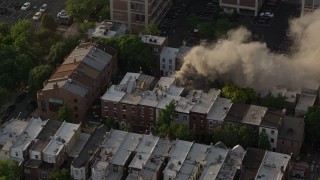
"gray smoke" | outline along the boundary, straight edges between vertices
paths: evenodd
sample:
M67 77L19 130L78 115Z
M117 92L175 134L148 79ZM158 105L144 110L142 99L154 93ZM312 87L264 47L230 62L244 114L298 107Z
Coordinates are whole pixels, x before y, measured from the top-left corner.
M253 42L248 42L248 38L252 35L249 31L242 27L238 29L228 32L226 39L221 40L217 43L208 47L198 46L193 48L185 57L181 70L176 73L179 82L186 85L195 85L199 87L200 84L217 79L233 82L243 87L251 87L257 90L264 90L271 89L275 86L282 85L291 88L295 88L305 86L309 86L309 84L318 82L320 79L320 39L319 31L320 27L320 9L311 14L295 19L290 22L290 32L294 39L297 49L291 56L285 56L273 53L267 48L265 43Z

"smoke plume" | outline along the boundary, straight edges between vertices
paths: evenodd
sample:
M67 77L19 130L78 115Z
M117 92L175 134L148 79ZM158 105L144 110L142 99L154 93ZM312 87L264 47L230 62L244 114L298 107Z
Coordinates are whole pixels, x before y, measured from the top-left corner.
M308 86L312 83L317 83L320 79L320 37L319 33L320 25L320 10L311 13L299 18L295 19L290 22L290 31L295 43L298 48L292 54L288 56L272 53L267 47L265 43L255 42L247 42L251 34L247 29L242 27L238 29L228 32L227 38L221 40L217 43L207 47L199 46L195 47L185 56L181 70L176 73L179 82L186 85L195 85L199 87L199 84L218 79L233 82L242 87L251 87L257 90L270 90L275 86L282 85L291 88L295 88L304 86Z

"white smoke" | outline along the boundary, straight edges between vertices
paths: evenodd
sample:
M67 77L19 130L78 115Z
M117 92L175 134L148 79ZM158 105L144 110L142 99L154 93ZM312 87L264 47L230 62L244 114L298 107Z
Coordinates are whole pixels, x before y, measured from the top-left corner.
M293 88L307 86L320 80L320 18L320 10L304 16L290 21L290 31L298 48L291 56L285 56L273 53L267 48L265 43L253 42L246 42L251 35L249 31L243 27L229 32L226 39L220 40L218 43L208 47L199 46L195 47L185 56L183 64L180 71L175 74L182 84L193 84L206 82L202 80L210 80L221 79L227 81L231 81L242 87L251 87L257 90L262 90L271 89L275 86L282 85Z

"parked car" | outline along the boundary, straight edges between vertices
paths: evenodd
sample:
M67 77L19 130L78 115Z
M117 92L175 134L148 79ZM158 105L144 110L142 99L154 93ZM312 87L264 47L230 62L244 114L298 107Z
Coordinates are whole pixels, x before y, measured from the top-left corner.
M30 2L26 2L22 5L21 10L25 10L24 11L30 8L31 4Z
M57 15L57 18L66 19L70 18L69 17L66 11L65 10L61 10Z
M32 19L36 21L39 20L42 14L40 11L38 12L34 15Z
M43 4L40 8L39 11L43 13L47 10L48 6L47 4Z
M7 13L8 9L6 8L0 8L0 15L5 15Z
M262 12L261 11L260 16L267 16L271 18L275 17L274 16L274 14L268 11L264 11L266 12Z

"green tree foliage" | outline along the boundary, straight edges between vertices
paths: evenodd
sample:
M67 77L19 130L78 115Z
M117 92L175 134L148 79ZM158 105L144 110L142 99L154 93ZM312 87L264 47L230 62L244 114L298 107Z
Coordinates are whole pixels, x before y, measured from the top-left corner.
M124 72L139 72L141 66L143 72L150 75L152 67L154 67L155 63L150 47L143 43L139 37L135 35L131 35L127 34L128 35L125 35L113 38L105 39L104 42L118 50L118 52L119 68Z
M77 19L81 22L83 20L88 17L89 14L98 14L101 16L105 16L102 18L106 18L111 15L107 13L111 10L109 10L109 0L67 0L66 5L66 9L69 15ZM102 10L103 8L103 11L99 11ZM98 13L102 12L101 13L101 14Z
M259 136L259 142L258 144L260 149L271 150L271 144L270 144L268 136L265 131L262 131Z
M203 23L199 23L197 27L202 38L204 38L213 39L215 36L215 28L213 23L209 22L201 22Z
M80 25L79 30L79 31L83 36L86 32L87 33L88 30L91 29L95 28L95 23L93 22L84 22Z
M104 121L105 126L109 129L112 129L114 126L114 120L113 119L108 117L109 118L105 118Z
M47 179L52 180L72 180L72 177L70 175L70 170L65 168L61 169L58 169L60 170L53 172L49 174L49 178Z
M160 35L160 31L156 24L153 22L152 22L146 27L146 31L145 29L144 34L149 35L157 36Z
M258 98L258 105L268 107L270 108L283 109L288 107L288 103L285 100L286 98L280 95L279 95L275 97L271 95L273 94L269 93L267 96Z
M122 128L122 130L128 132L132 132L133 130L132 126L130 125L132 124L126 123Z
M10 98L11 95L9 91L6 89L2 87L0 87L0 110L2 106L6 103L7 103Z
M308 142L319 143L320 143L320 108L319 106L309 107L307 114L306 113L305 128L306 138L305 138Z
M77 36L69 36L62 41L58 42L52 46L51 47L50 52L48 56L48 63L52 65L52 66L56 66L64 61L65 57L70 53L71 53L74 48L79 44L79 37Z
M0 22L0 38L2 38L9 34L10 32L10 25L6 23Z
M56 31L57 27L58 27L55 19L53 16L54 15L49 14L45 14L41 17L41 21L40 26L42 29L48 29L52 31Z
M207 143L211 142L215 143L221 141L228 147L232 147L239 144L243 147L245 148L250 147L254 147L257 143L257 139L251 126L243 125L232 123L226 123L221 126L217 127L213 129L212 133L207 140L208 141Z
M175 107L175 103L176 102L172 101L170 103L166 105L164 109L159 113L157 121L157 124L161 125L162 124L168 125L169 126L171 122L172 122L174 118L173 116L174 116Z
M226 18L221 18L223 19L218 19L214 25L214 28L216 33L216 37L218 37L222 35L223 34L224 34L230 29L231 25L230 21Z
M50 48L56 43L61 41L63 39L61 34L57 34L56 32L49 29L43 28L41 28L35 32L35 34L34 38L37 43L38 50L37 54L41 56L45 56L46 55L50 52Z
M190 14L187 18L187 21L189 25L193 26L197 26L195 25L199 24L200 21L199 20L196 14L192 13L194 14Z
M0 179L9 180L14 180L19 178L20 176L20 171L19 166L17 161L7 160L0 160Z
M35 67L30 71L29 75L29 79L28 81L31 91L36 92L42 88L43 84L44 81L50 77L53 70L52 66L48 65L40 65Z
M223 94L221 95L232 100L233 102L238 103L255 103L255 102L257 98L256 92L251 88L241 88L232 83L226 83L222 89L221 93Z
M71 112L72 114L71 110L65 102L62 107L59 108L58 113L58 119L61 121L71 122L71 114L72 116Z

